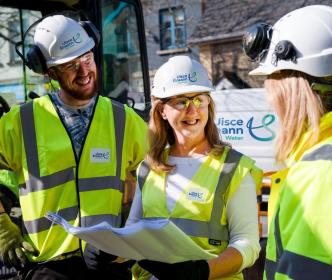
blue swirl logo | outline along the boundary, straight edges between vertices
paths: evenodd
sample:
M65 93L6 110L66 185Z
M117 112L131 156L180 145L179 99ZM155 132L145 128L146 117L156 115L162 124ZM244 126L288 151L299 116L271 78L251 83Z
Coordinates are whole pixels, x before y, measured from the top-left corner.
M253 123L254 117L251 117L247 123L246 127L248 128L248 131L251 136L255 139L259 141L270 141L274 139L276 135L274 131L270 128L269 127L275 120L276 119L274 115L270 114L266 114L262 119L262 125L254 126ZM258 130L260 129L264 129L270 133L272 135L268 137L261 137L259 136L255 133L253 132Z
M75 43L81 43L82 42L82 38L80 37L80 33L77 33L74 37L73 35L73 39Z
M190 74L188 74L188 77L189 81L194 82L198 81L197 80L197 74L198 73L194 72Z

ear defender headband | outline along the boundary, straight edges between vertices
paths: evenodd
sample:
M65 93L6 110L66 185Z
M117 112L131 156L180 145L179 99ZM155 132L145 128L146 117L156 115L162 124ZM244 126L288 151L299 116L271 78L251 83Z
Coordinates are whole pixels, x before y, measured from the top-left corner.
M31 30L34 27L40 23L44 19L50 16L62 14L62 15L66 16L66 11L63 12L59 13L60 12L49 14L46 16L39 19L30 26L24 33L21 41L15 43L15 48L16 52L20 57L25 65L30 69L36 73L43 74L47 72L47 67L46 60L40 49L37 45L33 44L30 46L25 59L24 55L19 51L19 46L23 45L24 42L27 35ZM100 41L100 33L92 22L87 20L82 21L77 21L83 28L87 33L90 38L91 36L95 43L95 47L99 45ZM67 11L67 13L76 14L76 15L79 13L71 11Z
M31 30L34 27L44 19L46 17L42 17L35 22L27 29L23 35L22 39L23 40L16 43L15 44L15 50L18 55L19 55L23 62L28 68L37 73L41 74L46 72L47 71L47 67L46 62L41 51L38 46L33 44L29 49L27 54L27 58L25 58L23 54L19 51L19 46L23 45L24 42L27 35Z
M243 38L243 49L245 53L249 58L253 60L260 61L269 48L270 42L272 35L272 26L264 23L256 23L246 29Z

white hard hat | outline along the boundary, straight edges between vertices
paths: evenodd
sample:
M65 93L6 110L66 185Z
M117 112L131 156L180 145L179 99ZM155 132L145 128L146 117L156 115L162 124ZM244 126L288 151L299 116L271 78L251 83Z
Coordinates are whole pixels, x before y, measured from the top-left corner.
M93 38L89 37L84 28L76 21L62 15L54 15L44 19L37 25L34 37L34 42L40 49L45 59L48 68L52 66L62 64L72 60L92 49L95 45Z
M158 69L154 77L151 95L158 98L167 98L173 96L189 93L200 92L210 92L214 90L211 82L208 77L208 74L204 67L198 62L194 60L187 56L175 56L171 58Z
M295 10L287 14L277 21L272 30L272 37L268 47L267 53L258 67L249 73L251 75L268 75L280 70L295 70L303 72L316 77L332 76L332 7L321 5L311 5Z

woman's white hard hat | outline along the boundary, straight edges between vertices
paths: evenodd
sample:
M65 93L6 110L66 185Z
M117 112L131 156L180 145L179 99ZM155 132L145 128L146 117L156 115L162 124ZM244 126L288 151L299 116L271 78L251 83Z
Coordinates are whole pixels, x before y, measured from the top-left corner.
M273 27L273 31L271 40L267 54L258 67L249 73L251 75L268 75L281 70L295 70L303 72L316 77L332 76L332 7L321 5L311 5L295 10L287 14L277 21ZM280 41L289 41L294 47L296 59L281 59L276 61L275 56L275 48Z
M45 59L48 68L57 65L65 63L78 57L92 49L95 45L94 39L90 37L82 26L76 21L62 15L48 16L37 25L34 37L34 42L40 49Z
M166 98L170 97L184 94L189 93L210 92L214 90L211 82L209 79L208 74L206 70L200 63L193 59L187 56L182 55L180 56L175 56L171 58L158 69L154 77L151 95L158 98Z

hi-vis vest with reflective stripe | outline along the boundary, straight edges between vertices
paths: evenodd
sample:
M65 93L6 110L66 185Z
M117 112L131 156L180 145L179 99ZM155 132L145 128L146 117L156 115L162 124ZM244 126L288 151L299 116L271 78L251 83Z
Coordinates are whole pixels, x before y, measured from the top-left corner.
M229 235L226 211L226 207L227 203L239 186L243 178L251 171L255 178L260 183L262 173L258 168L254 166L254 161L234 150L226 148L222 155L217 157L210 155L195 174L179 200L178 200L172 213L168 213L165 194L166 173L157 173L149 169L144 161L140 167L138 174L138 184L142 191L142 195L143 217L147 218L154 217L159 217L168 218L197 243L201 247L215 254L220 254L227 247L229 240ZM190 199L192 191L201 194L201 199ZM242 273L238 274L224 279L242 279Z
M321 142L303 154L302 158L290 168L286 177L282 180L276 180L276 183L281 184L279 199L277 203L275 215L270 225L267 248L264 278L269 280L276 279L284 280L287 279L303 280L310 279L325 280L332 279L332 217L332 136ZM278 178L277 173L273 178Z
M47 211L56 212L76 226L89 226L105 220L118 227L121 219L120 213L125 174L126 165L121 164L125 125L127 112L123 105L100 96L97 98L93 117L79 159L75 159L74 149L69 136L48 95L20 106L20 112L22 131L22 147L23 153L21 173L19 177L20 204L22 209L25 232L24 238L30 241L39 251L39 255L35 257L29 256L32 261L43 261L80 249L79 239L68 234L57 225L53 225L44 217Z

